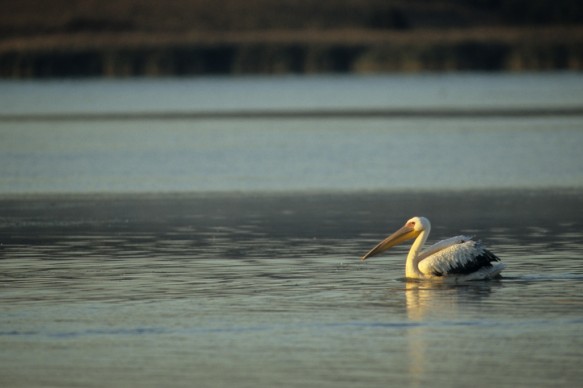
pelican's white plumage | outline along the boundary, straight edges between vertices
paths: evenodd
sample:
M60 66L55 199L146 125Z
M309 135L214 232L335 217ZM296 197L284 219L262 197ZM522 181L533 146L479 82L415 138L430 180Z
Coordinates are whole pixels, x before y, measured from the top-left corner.
M497 278L505 267L498 257L488 250L481 242L472 240L469 236L456 236L439 242L422 251L424 245L430 233L431 225L428 219L424 217L413 217L400 229L382 241L361 258L363 260L380 253L398 244L408 240L415 239L407 257L406 266L406 277L418 279L432 278L462 280L476 280Z

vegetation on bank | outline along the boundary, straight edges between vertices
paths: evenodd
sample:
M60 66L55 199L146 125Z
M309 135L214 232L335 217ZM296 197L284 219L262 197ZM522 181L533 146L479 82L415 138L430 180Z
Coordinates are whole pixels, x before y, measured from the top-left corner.
M200 0L169 0L162 2L137 0L97 1L89 0L20 0L16 2L0 2L0 77L36 77L107 76L278 73L355 72L485 70L583 70L583 2L567 0L319 0L219 0L212 2Z

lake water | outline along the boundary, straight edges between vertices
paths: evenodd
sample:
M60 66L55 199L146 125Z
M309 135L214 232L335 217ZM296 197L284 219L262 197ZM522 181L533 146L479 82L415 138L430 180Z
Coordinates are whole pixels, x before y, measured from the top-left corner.
M327 190L359 190L583 187L581 148L583 144L583 76L573 73L542 75L453 75L338 77L333 76L265 78L164 80L7 82L0 83L0 193L177 192ZM292 112L291 116L270 116L269 112ZM228 116L237 112L249 113L249 117ZM566 108L570 114L560 114Z
M569 73L534 75L448 75L341 77L331 76L267 78L40 82L0 82L0 386L199 386L203 387L334 386L485 386L573 387L583 381L583 210L583 76ZM404 280L405 245L362 264L357 258L412 215L425 215L434 222L430 242L464 232L482 239L508 265L502 280L453 285Z

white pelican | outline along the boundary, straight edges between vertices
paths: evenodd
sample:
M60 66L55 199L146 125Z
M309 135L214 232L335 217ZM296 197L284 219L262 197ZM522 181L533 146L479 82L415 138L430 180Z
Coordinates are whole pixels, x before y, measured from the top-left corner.
M473 240L469 237L461 235L440 241L425 250L421 251L430 233L431 225L428 219L424 217L414 217L406 222L404 226L378 244L361 258L362 262L370 257L378 254L398 244L415 238L406 260L406 278L421 279L452 279L456 281L490 279L499 277L500 272L505 268L505 264L501 263L499 258L485 248L481 242Z

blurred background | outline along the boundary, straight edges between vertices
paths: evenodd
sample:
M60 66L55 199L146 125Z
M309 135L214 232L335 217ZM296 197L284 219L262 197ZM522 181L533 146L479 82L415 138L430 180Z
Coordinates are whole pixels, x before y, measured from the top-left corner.
M583 2L568 0L279 0L170 0L166 1L134 0L99 1L95 0L27 0L11 1L1 0L0 5L0 76L6 78L106 76L110 77L215 74L363 73L475 70L499 71L542 70L583 70Z
M229 0L208 1L198 0L104 0L0 1L0 193L142 192L354 190L583 187L581 118L583 114L583 2L567 0Z
M0 0L0 341L0 387L122 386L231 387L314 386L318 387L453 386L579 387L581 383L583 286L583 0ZM508 266L502 281L468 287L437 287L403 281L405 246L384 258L360 265L358 258L412 215L425 215L434 222L430 242L461 233L482 238Z

